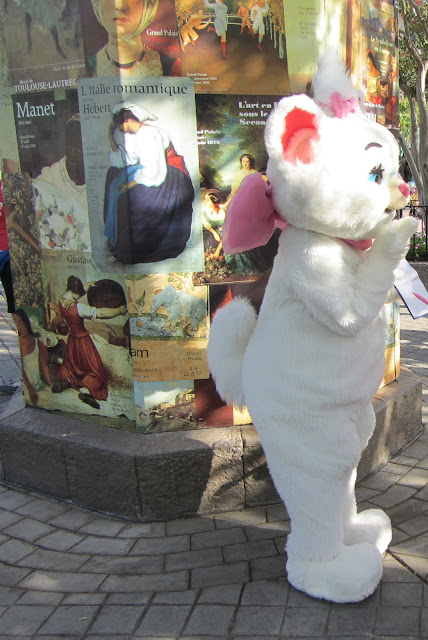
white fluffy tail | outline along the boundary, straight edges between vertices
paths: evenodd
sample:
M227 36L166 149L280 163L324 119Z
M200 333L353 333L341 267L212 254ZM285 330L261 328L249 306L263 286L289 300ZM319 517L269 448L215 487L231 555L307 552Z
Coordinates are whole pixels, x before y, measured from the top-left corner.
M246 298L237 298L216 312L212 323L208 347L208 363L219 394L227 403L242 408L245 404L242 383L242 365L245 352L256 323L257 317L255 309Z

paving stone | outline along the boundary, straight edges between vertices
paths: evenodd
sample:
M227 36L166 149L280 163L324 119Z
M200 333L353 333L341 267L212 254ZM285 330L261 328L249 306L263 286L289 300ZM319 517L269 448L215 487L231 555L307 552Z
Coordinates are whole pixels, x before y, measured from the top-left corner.
M274 556L277 556L277 551L275 546L271 540L258 540L260 541L248 542L245 544L230 545L223 547L223 554L226 563L252 560L256 558L266 558Z
M248 582L250 577L248 563L241 562L234 564L230 564L214 567L195 568L191 572L191 588L197 588L227 584Z
M241 584L233 584L231 585L225 585L214 587L208 587L201 590L198 600L198 604L237 604L238 602L243 588Z
M419 500L424 501L428 503L428 486L426 486L421 489L415 494L415 498Z
M106 594L94 593L77 593L73 594L65 595L62 605L99 605L103 603L107 598Z
M27 635L33 635L53 611L53 607L32 605L33 606L21 605L13 605L5 612L1 618L1 626L2 634L9 634L20 637Z
M422 596L423 594L422 583L401 583L399 584L387 583L382 585L381 594L381 599L380 601L382 606L422 606Z
M153 600L153 604L157 604L178 605L193 604L195 601L198 594L198 590L189 590L187 591L183 591L164 593L160 593L156 594ZM223 588L227 590L227 586Z
M244 531L249 541L268 539L273 539L278 537L282 537L290 532L290 521L275 521L273 522L263 523L259 525L250 527L245 527Z
M132 548L130 555L153 555L173 553L190 550L190 536L186 535L181 536L173 536L169 538L145 538L137 541Z
M172 535L193 534L200 532L210 531L214 529L214 518L211 516L202 516L202 517L183 519L172 521L166 523L166 533L170 536Z
M361 488L365 488L380 491L384 491L395 484L398 480L397 475L392 473L387 472L382 470L374 474L362 483ZM408 471L408 467L406 470Z
M5 510L0 508L0 530L2 530L17 522L22 519L22 516L10 511Z
M416 607L397 607L379 607L377 613L375 628L376 634L407 635L417 635L419 631L419 609Z
M395 462L401 465L409 467L412 467L416 465L418 461L416 458L413 458L403 454L400 454L394 458L394 462Z
M328 614L328 610L319 608L291 608L287 609L281 633L281 638L300 636L303 637L307 636L318 637L323 637L327 622Z
M235 607L228 605L219 605L197 604L192 613L184 632L188 636L205 634L209 635L218 636L222 638L226 637L235 612Z
M75 531L79 529L94 518L94 514L91 512L86 512L75 509L72 509L57 516L56 516L49 519L49 523L53 526L63 528L71 531Z
M0 563L0 585L4 587L11 587L15 586L24 578L30 573L31 573L31 569L19 569L15 567L9 566L1 562Z
M421 631L423 639L428 637L428 609L424 609L422 612L421 619Z
M24 518L22 519L3 530L4 533L12 537L15 537L28 542L33 542L42 536L52 532L54 529L50 526L36 520L29 518Z
M328 632L330 636L337 636L341 637L353 634L357 628L359 633L368 635L373 631L376 613L376 608L369 605L365 607L363 602L361 605L340 605L332 606L328 627Z
M18 605L35 605L33 604L42 605L46 605L57 606L65 596L61 593L41 592L33 591L26 591L18 601Z
M68 551L78 543L83 540L83 536L64 530L54 530L53 532L41 538L37 542L38 545L52 550L61 551Z
M380 489L372 489L364 486L360 486L356 488L355 493L356 500L357 504L362 502L366 500L370 500L370 498L380 493Z
M392 527L392 538L389 546L391 547L395 545L405 541L409 539L410 537L409 535L405 533L400 529L396 527Z
M393 525L398 526L402 523L415 517L425 512L428 512L428 504L421 500L410 498L404 502L387 510L387 513L390 518Z
M88 536L73 547L73 553L93 554L102 555L125 555L130 551L134 544L134 540L121 539L102 537Z
M189 571L178 571L173 573L144 576L116 576L111 574L99 588L100 591L110 593L124 592L153 591L171 591L186 590L189 585ZM209 569L203 569L204 572Z
M0 495L0 508L7 510L12 511L19 508L26 504L33 502L34 498L25 493L21 493L17 491L11 490L7 490Z
M251 575L253 580L261 580L279 577L284 577L286 573L285 568L285 560L283 556L274 556L276 557L264 558L250 561L250 565Z
M235 512L224 513L214 516L215 527L218 529L231 528L238 526L248 526L266 522L266 509L249 509Z
M411 569L421 580L428 581L428 565L427 561L426 556L409 555L399 552L398 551L397 557Z
M422 514L418 516L402 523L397 527L410 536L416 536L423 533L428 532L428 514Z
M412 573L409 569L404 566L397 560L391 556L386 556L383 563L383 569L382 584L389 582L397 583L398 582L419 582L419 578Z
M382 508L388 509L397 505L407 500L416 493L416 490L413 488L403 486L395 484L383 493L376 496L371 499L370 502Z
M15 511L21 515L30 517L36 519L36 520L47 521L52 518L69 510L71 507L55 502L50 502L50 501L37 498L25 504Z
M404 465L398 464L394 461L396 460L394 458L393 460L389 462L382 467L382 471L383 471L397 475L401 476L408 472L408 467Z
M260 635L264 634L267 635L278 634L280 630L284 614L285 607L257 606L248 607L244 606L240 607L237 613L235 624L233 628L233 635L249 634Z
M64 553L42 549L36 549L35 551L15 564L18 566L28 567L34 569L43 569L56 571L76 571L89 559L89 555Z
M12 564L17 562L34 551L34 546L28 543L21 542L20 540L12 539L0 545L0 560Z
M126 524L123 522L116 521L98 518L97 518L80 527L79 534L84 534L98 536L102 536L115 537L125 528Z
M150 592L134 593L127 592L123 593L112 593L108 595L102 594L106 599L106 604L142 605L146 605L152 597L152 595ZM186 594L188 593L184 591L176 593L181 593Z
M19 590L4 586L0 586L0 606L9 606L15 603L22 594L23 592Z
M209 531L211 532L195 533L191 535L191 549L202 549L214 547L221 547L229 544L242 543L248 542L246 536L242 528L229 528L229 529Z
M241 605L255 605L284 606L286 605L289 591L289 583L284 579L280 580L270 581L263 580L263 581L252 582L245 585L241 601Z
M428 470L416 468L414 468L409 471L396 482L403 485L420 489L427 485L428 481Z
M61 606L57 608L48 620L39 631L40 634L65 634L78 635L86 632L98 610L97 606L83 606L76 605L72 606Z
M290 585L289 590L289 594L287 606L290 608L298 608L302 607L306 608L310 607L315 608L319 608L328 610L330 607L330 603L324 600L314 598L302 592L297 590Z
M215 548L213 549L205 549L183 552L175 554L169 554L165 556L165 571L173 571L183 569L193 569L197 567L207 567L215 565L223 564L223 560L222 553L220 548Z
M142 538L146 537L151 538L164 536L166 532L166 524L162 522L155 522L151 523L136 523L126 525L117 535L118 538Z
M177 637L182 629L193 606L189 605L176 606L172 605L157 606L152 605L144 616L143 620L136 630L135 635L137 637L155 638L159 637L166 638L173 638Z
M392 550L397 553L421 557L422 558L426 558L427 554L428 544L428 533L417 536L397 545Z
M92 556L80 570L90 573L102 573L120 575L139 575L159 573L163 572L164 568L164 556L158 556L104 556Z
M102 633L118 634L131 633L142 614L142 610L141 606L123 605L119 606L113 605L104 605L100 610L98 615L91 629L91 633L95 633L104 634Z
M55 571L47 571L35 570L20 582L19 586L23 588L45 591L62 592L67 593L71 592L94 591L101 585L106 578L106 574L96 574L74 573Z

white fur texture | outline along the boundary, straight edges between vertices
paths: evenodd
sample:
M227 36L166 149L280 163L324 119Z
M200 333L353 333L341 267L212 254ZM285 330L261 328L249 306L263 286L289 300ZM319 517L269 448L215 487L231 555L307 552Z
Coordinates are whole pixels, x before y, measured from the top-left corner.
M393 135L381 126L355 114L342 119L329 116L305 95L283 98L267 122L265 139L269 157L268 174L277 211L291 223L283 232L258 319L244 300L233 302L219 311L214 318L209 346L209 363L221 397L240 406L245 402L258 431L275 485L291 516L291 531L287 543L287 570L290 583L313 596L339 602L356 602L372 594L382 576L382 554L391 539L390 519L378 509L357 514L354 490L357 464L374 428L375 418L371 403L383 375L386 327L384 305L394 282L394 272L418 223L409 217L392 222L394 212L387 210L391 201L407 202L397 190L398 150ZM318 138L311 141L312 162L289 162L284 159L282 143L287 114L297 107L315 115ZM363 252L342 240L374 238L373 248ZM381 166L380 181L371 181L374 168Z

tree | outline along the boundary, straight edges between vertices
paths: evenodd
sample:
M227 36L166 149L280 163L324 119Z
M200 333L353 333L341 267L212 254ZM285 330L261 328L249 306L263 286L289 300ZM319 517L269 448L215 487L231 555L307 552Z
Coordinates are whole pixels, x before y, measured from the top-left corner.
M409 135L406 140L403 130L395 132L405 157L408 163L418 190L420 203L428 206L428 111L427 100L428 90L427 83L428 61L428 0L399 0L400 14L400 88L405 99L408 103L410 120Z

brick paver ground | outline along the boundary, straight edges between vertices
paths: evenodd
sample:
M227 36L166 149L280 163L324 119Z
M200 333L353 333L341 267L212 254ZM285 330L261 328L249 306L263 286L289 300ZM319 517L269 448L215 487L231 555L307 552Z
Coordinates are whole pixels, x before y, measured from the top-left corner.
M428 430L356 490L361 509L381 504L393 520L394 538L384 560L384 574L378 590L364 602L352 605L336 605L308 597L289 586L285 577L283 548L290 524L281 505L169 522L131 523L79 508L63 502L0 484L0 640L158 640L280 640L286 638L301 640L407 640L428 638ZM424 387L423 418L428 417L428 346L426 342L428 319L415 321L402 309L402 362L422 380ZM9 384L19 378L15 333L0 298L0 383ZM0 393L0 410L7 405L10 396Z

